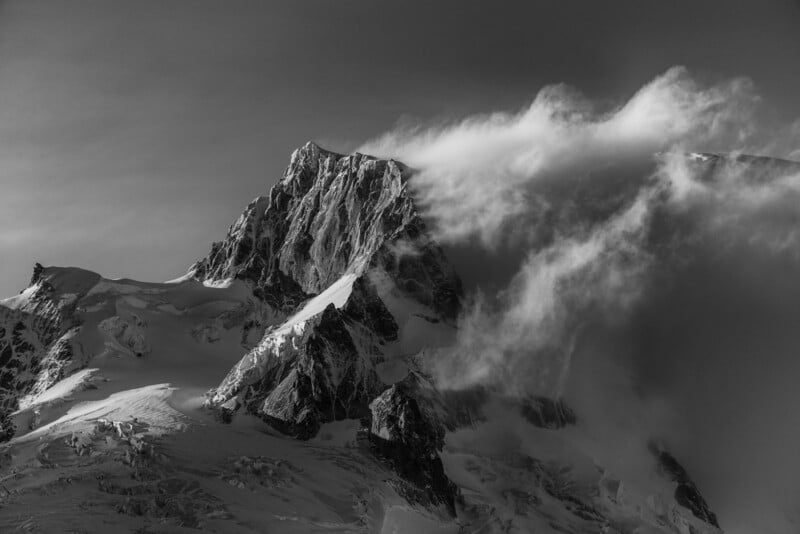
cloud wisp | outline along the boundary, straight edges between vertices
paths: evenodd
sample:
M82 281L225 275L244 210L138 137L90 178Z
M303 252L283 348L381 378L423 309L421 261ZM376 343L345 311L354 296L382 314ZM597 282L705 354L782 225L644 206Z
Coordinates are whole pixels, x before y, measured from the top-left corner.
M654 191L649 189L644 191L629 207L583 237L571 236L558 239L551 245L541 250L532 250L508 286L499 297L499 306L479 294L462 318L459 334L460 343L446 355L440 355L432 364L440 386L446 389L457 389L470 386L503 384L507 392L522 395L533 393L559 397L566 378L572 346L585 313L594 305L614 305L623 308L636 297L637 284L631 282L641 275L649 261L649 255L642 245Z

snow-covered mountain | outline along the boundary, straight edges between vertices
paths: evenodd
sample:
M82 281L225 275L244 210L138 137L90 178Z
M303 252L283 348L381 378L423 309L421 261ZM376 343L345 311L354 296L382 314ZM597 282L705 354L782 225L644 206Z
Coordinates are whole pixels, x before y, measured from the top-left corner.
M408 173L401 164L360 155L340 156L310 143L294 153L285 177L267 196L256 199L230 229L224 242L213 245L211 253L193 267L189 275L215 287L237 278L253 288L254 295L293 295L292 301L303 302L284 322L269 327L261 341L237 364L210 397L206 405L222 410L226 419L242 406L288 433L306 438L314 436L322 423L367 415L369 402L399 378L388 376L410 356L422 349L418 339L447 338L459 309L460 281L438 246L429 239L406 186ZM271 299L276 314L286 309L285 301Z
M358 154L339 155L309 143L295 151L284 177L268 194L251 202L220 242L183 277L163 284L111 279L77 268L35 266L30 288L0 303L0 400L3 443L0 461L0 531L81 532L490 532L718 532L717 519L680 462L656 444L641 444L649 459L633 478L613 471L594 451L582 428L582 417L559 399L537 397L515 402L494 391L439 392L424 368L436 349L453 341L463 293L457 272L427 231L408 184L413 173L401 163ZM526 441L509 443L501 432L509 422L526 429Z

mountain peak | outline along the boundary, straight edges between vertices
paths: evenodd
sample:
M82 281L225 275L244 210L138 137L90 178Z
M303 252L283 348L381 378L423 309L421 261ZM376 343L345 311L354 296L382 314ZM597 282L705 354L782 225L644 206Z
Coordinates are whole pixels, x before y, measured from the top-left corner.
M292 153L292 160L296 157L321 158L333 157L337 159L344 158L357 158L380 159L380 158L359 152L355 152L348 154L334 151L323 147L314 141L309 140L301 146L295 149Z
M326 151L310 142L295 151L282 181L274 186L267 197L256 198L230 228L224 241L215 244L209 256L194 265L190 275L208 285L219 285L221 281L237 279L245 283L267 308L263 339L234 366L219 386L210 392L206 403L226 421L241 409L257 415L282 432L301 438L314 437L323 424L346 418L359 418L369 413L369 403L399 377L388 378L379 371L381 364L393 359L395 367L407 369L413 365L404 360L419 351L420 337L433 332L442 338L451 335L460 304L461 282L439 246L429 236L407 185L407 169L399 163L357 154L346 156Z
M280 279L282 286L281 294L292 296L291 302L320 293L346 273L364 274L369 269L379 268L391 273L401 291L412 295L451 320L456 316L461 287L457 276L437 244L430 238L407 185L408 169L400 163L357 154L346 156L322 149L310 141L295 151L282 180L271 189L268 196L256 199L231 226L225 239L214 245L208 256L195 264L190 272L193 277L208 284L217 284L225 280L238 279L248 281L256 291L263 291Z
M73 267L34 266L31 288L0 303L0 441L8 440L0 460L14 464L8 518L21 516L51 494L59 504L86 501L112 521L171 521L197 526L233 518L252 489L253 506L263 510L264 529L284 531L286 499L297 495L305 511L298 511L298 528L305 533L312 522L335 528L394 528L391 510L402 509L410 531L427 530L432 521L464 530L538 530L544 524L563 532L596 532L614 529L716 534L716 518L685 471L672 456L659 452L655 486L647 491L628 484L600 465L567 428L584 420L559 399L529 398L522 405L505 402L502 392L441 392L423 370L442 346L452 345L461 292L460 280L418 214L405 165L360 154L340 155L308 142L294 152L283 180L249 204L221 241L180 280L158 284L114 279ZM497 428L493 413L526 426L534 439L511 454L496 454L482 445ZM282 434L314 442L288 444L254 423L232 428L207 420L194 393L214 386L201 403L222 421L254 415ZM360 515L341 524L318 520L352 515L337 503L352 503ZM187 397L167 399L181 388ZM54 519L42 528L59 531Z

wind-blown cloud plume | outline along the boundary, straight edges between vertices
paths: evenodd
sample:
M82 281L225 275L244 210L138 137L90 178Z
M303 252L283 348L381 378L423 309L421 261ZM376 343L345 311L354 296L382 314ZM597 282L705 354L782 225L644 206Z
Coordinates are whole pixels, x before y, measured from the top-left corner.
M460 343L445 357L440 357L432 362L441 387L449 389L480 385L503 384L507 393L522 395L533 393L559 396L564 384L574 337L586 311L593 305L612 302L621 307L636 296L637 284L631 282L641 275L650 258L642 247L652 194L652 190L646 190L626 209L583 237L564 237L544 249L531 251L518 272L502 295L499 309L479 296L463 317L460 327Z
M796 483L781 475L798 464L783 453L790 443L800 446L800 434L768 439L784 423L768 405L786 406L788 386L772 388L794 373L793 328L781 329L791 305L783 296L798 293L795 273L800 267L800 164L741 155L765 150L787 158L798 153L797 125L759 127L758 96L750 80L736 79L709 86L694 81L684 68L674 68L648 83L622 104L603 109L564 85L544 88L530 106L517 113L494 113L444 125L398 129L364 146L360 151L399 158L417 169L412 183L439 239L448 245L481 247L492 252L497 263L523 259L496 295L479 287L471 295L460 322L457 344L428 358L431 371L442 388L490 387L509 395L564 395L584 414L591 415L610 455L624 442L668 436L671 445L710 491L712 504L734 525L766 525L757 506L777 506L772 519L785 513L775 496L799 493ZM746 464L749 453L762 447L775 453L745 474L736 474L725 466ZM751 368L752 352L770 345L777 361ZM766 374L765 384L754 383L752 375ZM746 440L742 448L726 446L735 439ZM737 331L750 336L733 342ZM749 421L746 431L735 421Z
M685 69L676 67L649 83L623 104L610 110L601 110L570 88L560 85L543 88L529 107L515 114L499 113L469 118L453 124L427 128L410 128L391 132L363 147L363 151L397 158L421 170L415 181L423 205L437 222L438 238L446 243L478 236L486 247L495 247L502 241L511 221L548 208L548 198L537 188L554 179L581 180L590 169L625 159L646 157L679 143L705 144L732 140L740 143L749 133L748 118L758 99L749 80L737 79L704 89L691 79Z
M413 183L440 240L449 243L476 240L493 251L510 245L527 249L526 258L504 292L493 299L478 295L462 319L460 344L452 352L452 358L438 357L435 370L444 388L498 383L519 393L559 395L566 377L571 343L589 308L625 309L643 287L640 280L653 255L647 249L649 223L654 206L668 196L686 196L691 178L680 175L677 160L665 157L658 173L651 167L656 154L688 146L706 149L743 144L752 134L751 117L759 99L748 79L736 79L708 87L701 86L678 66L649 82L623 104L604 110L563 85L543 88L530 106L516 114L500 113L470 118L449 125L390 132L361 150L400 158L419 170Z

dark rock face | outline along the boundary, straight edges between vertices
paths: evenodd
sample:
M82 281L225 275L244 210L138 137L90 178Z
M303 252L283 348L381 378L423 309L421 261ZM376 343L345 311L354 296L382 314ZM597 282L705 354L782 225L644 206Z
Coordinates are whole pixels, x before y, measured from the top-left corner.
M31 279L29 285L32 286L38 283L44 271L44 267L39 263L37 262L34 266Z
M441 394L442 401L446 408L447 415L444 422L449 431L455 430L466 427L471 427L486 420L484 411L484 407L493 395L487 388L480 386L473 386L467 389L442 391Z
M248 411L264 419L280 431L302 439L313 437L322 423L347 418L363 417L370 400L383 388L370 362L363 358L350 333L350 321L346 313L330 305L320 314L310 319L300 328L279 329L266 336L255 350L239 362L216 390L211 393L209 405L221 407L226 417L243 405Z
M32 284L14 307L0 306L0 414L12 412L19 408L20 399L26 395L43 391L68 374L86 364L76 354L71 340L81 327L75 316L75 305L80 295L91 287L88 283L75 287L75 297L56 294L53 277L58 277L62 275L59 269L49 270L36 263L32 278ZM13 435L8 424L3 424L2 436L10 439Z
M444 444L445 429L432 409L426 402L426 395L420 393L418 380L411 376L405 380L392 386L375 399L370 405L369 431L368 440L374 452L388 462L391 468L412 485L395 488L409 500L428 506L444 506L451 515L455 515L455 505L459 490L446 476L439 454Z
M436 243L429 238L407 186L408 170L401 164L357 154L349 156L336 155L310 143L295 152L284 177L267 196L254 200L230 229L224 242L214 244L208 257L192 266L193 277L212 282L236 277L252 285L255 295L287 315L301 313L302 319L290 318L286 324L267 330L261 342L240 361L217 388L209 393L206 404L228 420L241 406L285 433L301 438L314 436L322 423L366 414L371 400L386 388L374 368L386 358L382 348L398 339L398 322L381 297L385 290L429 311L425 319L434 324L443 321L452 324L458 312L462 283ZM345 301L311 317L301 311L306 306L315 306L313 299L333 286L347 293Z
M408 170L401 164L358 154L345 156L328 152L311 143L295 151L283 180L266 196L254 200L229 230L225 240L214 244L209 256L193 265L191 273L196 279L211 282L234 278L248 282L257 298L289 316L285 323L269 328L260 342L236 364L218 387L208 393L206 404L227 421L241 408L261 418L281 432L304 440L314 436L324 423L351 417L371 421L367 434L370 446L404 481L396 488L411 501L455 513L456 487L447 479L439 454L445 433L417 379L409 378L391 386L382 381L376 367L390 357L387 347L400 339L400 326L410 318L394 314L412 314L432 325L453 323L458 315L462 283L436 243L429 237L407 186ZM387 297L404 302L391 311Z
M16 428L13 420L10 416L8 412L0 412L0 443L2 443L11 440L14 436L16 432Z
M683 466L678 462L674 456L658 447L655 443L650 443L649 448L658 461L659 472L677 484L674 495L678 504L690 510L695 517L709 524L719 528L717 517L711 510L695 484L691 479Z
M353 285L353 290L347 302L343 308L345 315L353 325L357 324L376 335L383 341L393 341L397 339L398 331L398 326L393 315L388 310L378 295L374 285L362 277L356 280Z
M375 372L375 364L383 360L378 345L397 338L397 324L366 281L357 281L345 306L340 309L331 304L323 312L295 325L283 325L268 332L259 344L236 365L217 388L209 392L207 406L218 408L225 420L241 407L263 419L282 432L303 439L313 438L322 423L348 418L359 418L365 415L369 402L385 388Z
M562 428L568 425L574 425L576 421L575 413L560 399L555 400L547 397L537 396L532 396L523 401L521 407L521 413L525 419L537 427L549 429L557 429Z
M320 293L348 271L362 273L371 268L381 268L389 274L399 289L411 298L433 309L445 318L452 319L457 315L461 290L460 281L439 247L428 236L407 187L409 172L405 166L392 160L381 160L360 154L345 156L326 151L311 142L295 151L282 181L273 187L268 196L255 199L231 227L224 241L214 244L208 256L195 264L191 271L196 279L211 281L234 278L250 281L259 293L274 296L278 305L294 306L306 296Z

